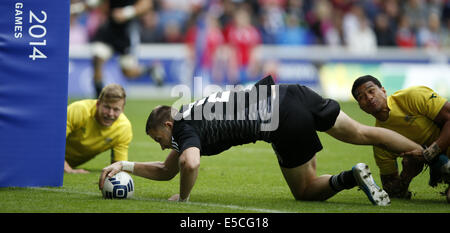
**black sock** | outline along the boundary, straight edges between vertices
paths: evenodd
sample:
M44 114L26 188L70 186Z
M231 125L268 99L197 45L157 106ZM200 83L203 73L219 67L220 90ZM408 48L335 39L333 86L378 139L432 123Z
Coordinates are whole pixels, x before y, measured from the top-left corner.
M349 171L344 171L337 175L334 175L330 178L329 183L332 189L336 191L337 192L341 191L345 189L350 189L358 185L353 175L353 171L351 170L347 170Z
M97 99L98 98L103 88L103 82L101 81L94 81L94 85L96 94Z

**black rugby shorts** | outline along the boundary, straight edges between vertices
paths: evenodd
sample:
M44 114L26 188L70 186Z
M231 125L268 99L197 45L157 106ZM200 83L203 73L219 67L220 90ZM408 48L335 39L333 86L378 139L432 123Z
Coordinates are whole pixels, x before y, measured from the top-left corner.
M324 98L306 86L296 85L287 85L287 89L286 96L281 100L280 107L280 123L278 129L272 134L272 146L277 156L278 160L280 166L286 168L293 168L301 165L313 158L315 154L323 148L316 131L326 131L333 127L340 111L340 105L334 100Z
M111 22L111 18L110 21L108 21L100 27L93 38L93 42L102 42L112 47L114 51L122 55L129 54L131 45L130 32L130 22L122 24L118 24Z

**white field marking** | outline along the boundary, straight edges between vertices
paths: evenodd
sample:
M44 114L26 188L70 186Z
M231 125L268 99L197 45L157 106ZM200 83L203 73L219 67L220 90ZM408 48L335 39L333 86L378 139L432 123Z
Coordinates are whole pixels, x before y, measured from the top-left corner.
M244 211L251 211L269 213L290 213L290 212L279 210L271 209L267 209L251 207L247 207L235 205L230 205L214 203L197 202L193 202L189 201L190 202L176 202L176 204L181 204L201 206L208 207L214 207L232 209ZM59 188L32 187L28 187L31 189L47 191L56 192L76 194L94 196L100 196L100 190L99 193L87 192L83 192L70 190ZM131 199L134 200L150 201L163 202L172 203L171 201L153 198L132 197Z

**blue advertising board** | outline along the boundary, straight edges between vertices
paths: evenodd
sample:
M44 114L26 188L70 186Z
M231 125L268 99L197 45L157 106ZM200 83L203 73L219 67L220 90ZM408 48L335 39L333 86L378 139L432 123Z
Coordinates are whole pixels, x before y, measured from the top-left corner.
M1 0L0 5L0 150L0 187L49 186L61 186L63 182L63 173L65 146L65 138L67 103L69 16L69 0L48 1L42 0Z

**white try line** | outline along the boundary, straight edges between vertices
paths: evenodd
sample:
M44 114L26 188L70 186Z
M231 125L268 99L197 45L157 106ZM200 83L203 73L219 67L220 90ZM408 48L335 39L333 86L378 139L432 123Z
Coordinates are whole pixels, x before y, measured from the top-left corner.
M174 204L180 204L200 206L209 207L214 207L231 209L243 211L251 211L269 213L291 213L289 212L280 210L268 209L249 207L234 205L230 205L214 203L194 202L188 201L190 202L174 202ZM100 190L98 193L88 192L83 192L71 190L60 188L56 188L34 187L30 187L30 189L40 190L45 191L56 192L76 194L94 196L100 196ZM163 202L172 203L171 201L153 198L133 197L131 198L134 200L150 201Z

